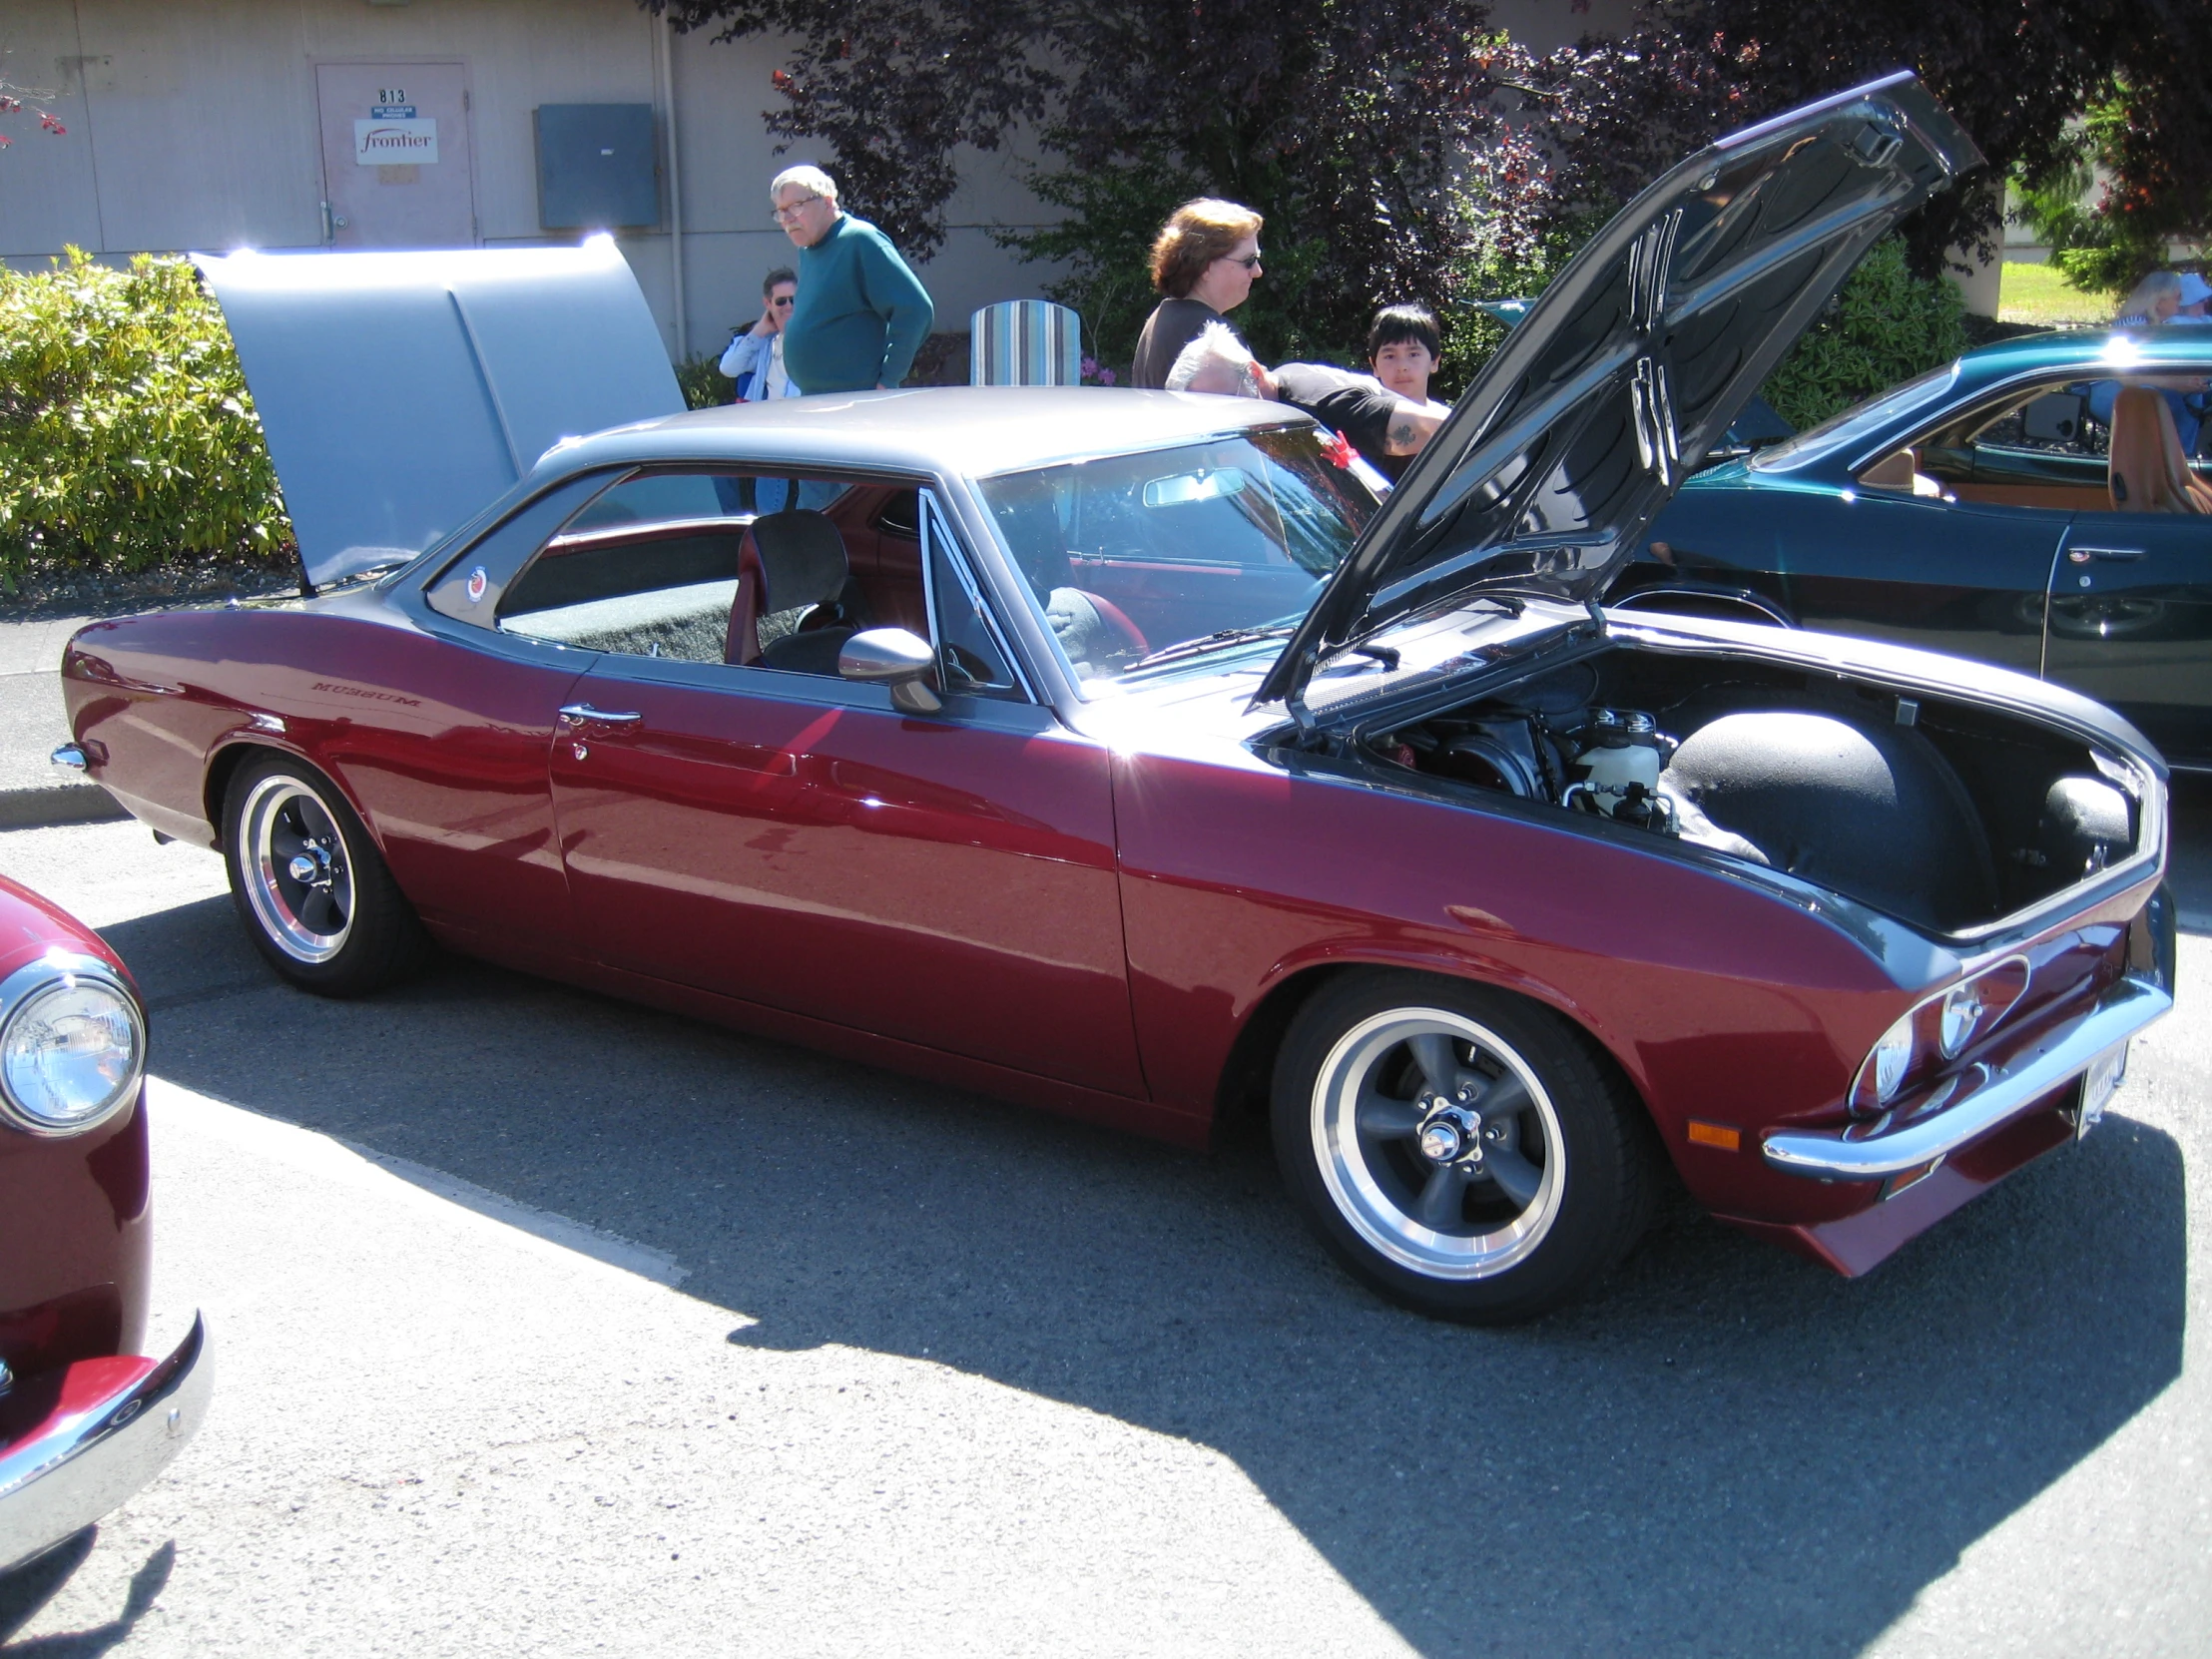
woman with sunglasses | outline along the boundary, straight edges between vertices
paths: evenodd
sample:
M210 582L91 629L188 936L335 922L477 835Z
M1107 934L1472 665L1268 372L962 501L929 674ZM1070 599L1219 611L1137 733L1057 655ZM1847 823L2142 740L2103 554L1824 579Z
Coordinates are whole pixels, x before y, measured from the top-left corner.
M1182 349L1211 323L1225 323L1225 314L1246 300L1263 267L1258 241L1264 221L1260 215L1238 204L1204 197L1183 204L1169 218L1152 247L1150 269L1154 284L1163 297L1140 333L1132 374L1133 385L1161 390Z
M763 315L751 328L735 333L719 364L722 373L737 383L733 402L760 401L801 395L799 387L790 377L784 362L784 324L789 321L795 301L797 280L792 269L780 267L769 274L763 284Z

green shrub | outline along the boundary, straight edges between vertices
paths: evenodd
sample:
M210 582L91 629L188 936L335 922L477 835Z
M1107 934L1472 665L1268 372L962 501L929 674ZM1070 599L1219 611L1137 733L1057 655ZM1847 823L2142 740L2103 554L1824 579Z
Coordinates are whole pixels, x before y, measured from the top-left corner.
M1783 417L1802 429L1874 394L1959 355L1967 346L1962 295L1948 279L1916 277L1908 269L1904 240L1891 236L1871 250L1838 294L1834 307L1787 354L1762 388L1767 399Z
M719 370L720 352L686 358L676 369L677 378L688 409L694 410L729 403L735 392L735 381Z
M108 269L73 247L45 273L22 274L0 269L0 587L12 595L40 575L67 572L125 573L196 557L280 562L293 551L292 532L227 326L187 261L140 255L125 272Z

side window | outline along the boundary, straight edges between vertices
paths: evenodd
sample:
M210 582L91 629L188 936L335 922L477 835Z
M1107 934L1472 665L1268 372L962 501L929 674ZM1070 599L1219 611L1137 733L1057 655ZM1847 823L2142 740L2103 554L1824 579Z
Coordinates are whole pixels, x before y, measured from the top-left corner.
M501 631L585 649L696 662L723 662L727 627L738 584L741 549L751 515L742 512L737 478L697 473L635 475L596 498L552 536L508 590L498 609Z
M1878 459L1857 475L1861 486L1952 500L2068 512L2101 510L2107 506L2112 412L2120 381L2065 378L2016 387L1996 399L1948 419L1908 446ZM2201 403L2202 373L2189 376L2161 375L2151 383L2165 388L2178 425L2196 431L2192 388Z
M833 480L785 478L734 472L669 471L634 475L590 502L548 539L498 604L498 626L505 632L596 651L703 664L763 664L765 652L806 627L830 624L852 576L841 537L830 515L852 486Z
M919 514L941 682L945 692L1022 701L1027 697L979 587L957 547L935 499L925 493L919 497Z
M546 538L609 484L612 475L604 473L569 479L518 509L478 539L442 570L425 597L431 608L452 619L485 627L494 626L511 579Z

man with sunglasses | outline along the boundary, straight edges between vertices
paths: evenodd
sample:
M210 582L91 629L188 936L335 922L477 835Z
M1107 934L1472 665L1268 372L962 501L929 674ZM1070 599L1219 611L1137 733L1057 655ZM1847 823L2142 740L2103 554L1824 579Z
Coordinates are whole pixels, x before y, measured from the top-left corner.
M784 330L794 308L797 278L790 267L773 270L764 280L763 316L749 329L735 333L719 364L721 372L736 382L734 402L761 401L800 395L800 390L789 374L784 357Z
M895 386L902 381L934 320L928 293L889 241L876 227L839 210L835 182L819 168L802 164L779 173L770 186L776 221L800 251L797 300L782 330L786 367L803 393L851 392Z

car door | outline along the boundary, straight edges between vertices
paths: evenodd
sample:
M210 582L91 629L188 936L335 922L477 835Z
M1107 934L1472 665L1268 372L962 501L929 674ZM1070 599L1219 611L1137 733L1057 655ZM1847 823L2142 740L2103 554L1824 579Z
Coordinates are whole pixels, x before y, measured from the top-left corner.
M2076 515L2052 577L2046 677L2117 708L2176 765L2212 768L2212 516L2099 512Z
M1108 1092L1143 1094L1126 986L1107 756L1030 698L927 489L922 491L920 559L946 695L940 713L922 718L894 710L886 690L830 675L608 648L573 689L550 775L578 935L606 964ZM541 626L574 628L589 606L570 600L564 621Z
M2070 514L2062 510L1948 499L1863 485L1836 496L1801 496L1783 516L1775 550L1791 611L1801 625L1959 654L2033 674L2041 669L2044 597Z
M328 661L313 688L334 712L372 708L376 713L334 736L329 750L369 817L397 879L423 917L445 931L468 934L468 949L487 956L525 964L542 954L568 955L576 948L546 776L555 712L591 658L584 650L496 632L467 596L491 592L492 572L510 572L609 481L603 475L572 478L518 508L462 552L415 609L416 630L393 630L379 643L373 684L363 662Z

